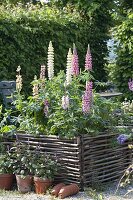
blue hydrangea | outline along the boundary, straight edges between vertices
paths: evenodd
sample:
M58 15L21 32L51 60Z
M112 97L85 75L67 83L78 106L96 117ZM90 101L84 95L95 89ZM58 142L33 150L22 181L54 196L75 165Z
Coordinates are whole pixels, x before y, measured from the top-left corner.
M125 134L122 134L118 136L117 141L119 144L124 144L124 142L128 140L129 136Z

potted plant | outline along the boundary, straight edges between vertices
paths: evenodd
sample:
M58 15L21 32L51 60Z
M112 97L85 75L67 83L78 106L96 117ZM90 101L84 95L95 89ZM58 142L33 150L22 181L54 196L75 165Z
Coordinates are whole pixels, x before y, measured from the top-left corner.
M32 162L31 164L32 152L30 150L29 145L21 144L22 143L18 143L12 148L13 162L13 169L14 173L16 176L16 178L18 190L19 191L22 193L30 192L32 187L33 180L32 171Z
M5 148L3 152L3 148L2 149L3 153L2 151L0 154L0 189L3 189L10 190L12 186L13 180L13 173L12 162L11 153L9 151L5 151ZM2 148L2 145L1 146Z
M54 179L55 174L57 173L58 165L57 161L49 156L48 154L42 153L40 151L35 153L32 161L34 170L34 178L35 190L37 194L45 194L47 189L51 186Z

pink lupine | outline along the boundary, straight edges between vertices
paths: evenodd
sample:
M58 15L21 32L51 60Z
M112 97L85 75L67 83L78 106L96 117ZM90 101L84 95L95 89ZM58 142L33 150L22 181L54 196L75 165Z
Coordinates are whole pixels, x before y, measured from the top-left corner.
M128 85L129 89L129 90L133 91L133 79L129 79Z
M86 91L91 92L92 94L93 82L92 81L88 81L87 83L86 81Z
M75 45L74 46L73 54L72 63L72 75L74 76L78 76L79 74L79 69L78 56L77 51Z
M87 54L86 52L85 66L85 70L89 71L92 70L92 58L90 50L90 46L88 44Z
M49 104L48 100L45 100L44 103L44 113L46 117L48 117L49 105Z
M62 97L62 108L65 110L69 108L69 97L70 96L66 95Z
M92 89L93 85L92 81L88 82L86 84L86 89L83 96L82 97L82 110L84 114L88 114L90 111L92 104Z
M89 96L87 92L88 91L85 91L83 96L82 97L82 110L84 114L88 114L90 111L90 103Z

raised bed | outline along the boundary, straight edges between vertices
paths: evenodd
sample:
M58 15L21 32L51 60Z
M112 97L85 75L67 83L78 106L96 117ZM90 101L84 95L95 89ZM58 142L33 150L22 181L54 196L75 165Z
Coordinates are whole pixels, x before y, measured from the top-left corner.
M42 152L46 152L52 155L56 155L59 159L62 167L59 174L54 181L58 182L62 181L68 183L77 183L83 191L85 186L97 183L111 181L120 178L126 168L132 161L132 157L133 153L131 149L128 148L128 144L132 144L132 141L128 142L123 145L112 147L112 139L116 140L117 136L115 134L104 133L98 136L92 137L88 135L82 135L76 138L71 140L65 139L61 139L55 136L43 136L45 135L35 136L22 133L18 133L17 136L18 141L29 144L32 150L38 146L39 146ZM12 142L11 140L7 142Z

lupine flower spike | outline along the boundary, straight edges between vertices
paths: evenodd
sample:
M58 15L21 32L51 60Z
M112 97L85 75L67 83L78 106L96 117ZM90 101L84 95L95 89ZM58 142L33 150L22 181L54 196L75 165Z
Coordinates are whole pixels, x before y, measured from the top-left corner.
M38 87L38 83L34 83L33 88L33 97L36 98L38 97L38 92L39 88ZM34 81L37 81L37 76L35 74L34 79Z
M48 116L49 108L49 104L48 100L45 100L44 103L44 113L47 118Z
M18 66L16 71L18 72L18 75L16 75L16 89L19 93L22 89L22 77L20 73L21 69L21 68L22 67Z
M50 41L48 49L48 59L47 63L48 71L48 77L50 81L53 77L54 75L54 49L52 45L52 42Z
M128 85L129 89L129 90L133 91L133 79L129 79Z
M69 96L68 95L64 95L62 98L62 108L65 110L69 108Z
M72 65L72 75L74 76L78 76L79 74L79 69L78 56L77 51L74 43L73 52Z
M72 63L72 54L71 49L70 47L68 53L67 58L67 62L66 75L66 85L69 85L71 83L72 79L71 73Z
M86 55L85 64L85 70L90 71L92 70L92 55L91 57L90 47L88 43L88 47Z
M86 85L86 91L85 91L83 96L82 97L82 110L84 114L88 114L89 113L92 106L92 90L93 84L90 80L90 82L87 82Z
M43 80L45 79L45 72L46 68L45 65L41 65L40 75L40 79Z

